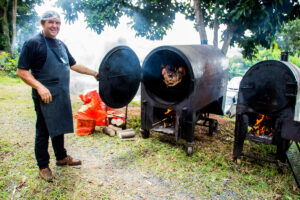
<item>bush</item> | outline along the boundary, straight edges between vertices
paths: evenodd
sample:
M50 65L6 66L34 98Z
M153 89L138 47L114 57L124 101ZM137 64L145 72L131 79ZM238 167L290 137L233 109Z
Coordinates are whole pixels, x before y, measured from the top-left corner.
M3 51L1 52L0 53L0 69L2 72L3 70L5 74L11 77L17 77L16 71L17 67L18 60L19 56L18 54L12 55L4 51Z

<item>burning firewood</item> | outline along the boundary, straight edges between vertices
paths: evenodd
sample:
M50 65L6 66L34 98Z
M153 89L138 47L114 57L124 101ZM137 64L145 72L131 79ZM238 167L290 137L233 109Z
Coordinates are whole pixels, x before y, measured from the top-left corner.
M259 135L272 136L272 127L270 126L271 122L271 117L262 114L258 114L256 121L256 123L251 130L251 133L254 134Z

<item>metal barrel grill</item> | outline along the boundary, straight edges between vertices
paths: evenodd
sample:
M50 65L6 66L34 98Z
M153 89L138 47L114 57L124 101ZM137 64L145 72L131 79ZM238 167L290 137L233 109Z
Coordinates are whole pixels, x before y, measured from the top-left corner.
M139 60L133 50L126 46L119 46L114 48L106 54L99 67L99 93L103 101L109 106L115 108L123 107L129 103L135 95L141 81L141 133L144 138L148 138L151 131L155 131L173 135L177 138L182 138L186 140L189 154L193 153L194 143L194 128L198 120L203 120L203 125L209 126L210 135L216 129L217 121L209 118L209 113L223 115L228 73L228 63L223 53L218 49L208 45L178 45L176 46L162 46L154 49L146 56L141 68ZM164 77L162 66L172 66L172 71L184 70L184 74L181 78L179 83L168 85Z
M299 163L293 164L292 168L295 176L299 177L295 179L299 185L300 165L299 155L293 154L294 158L292 158L289 149L293 140L299 151L300 133L300 123L298 122L300 118L300 96L299 89L300 71L298 67L284 60L279 61L271 60L266 60L253 65L245 74L240 84L237 103L237 110L235 126L235 135L233 155L235 160L244 155L248 156L243 153L243 145L245 140L255 141L253 142L277 145L276 159L284 163L288 157L289 163ZM288 60L284 53L282 57ZM296 158L299 162L293 162ZM249 131L248 127L252 129Z

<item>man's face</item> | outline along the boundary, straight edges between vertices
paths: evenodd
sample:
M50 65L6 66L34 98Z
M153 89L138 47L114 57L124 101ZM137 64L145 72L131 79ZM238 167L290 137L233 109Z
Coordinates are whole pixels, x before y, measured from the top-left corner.
M43 32L46 37L50 38L55 39L57 35L59 32L61 23L59 19L53 18L51 19L49 19L44 22L41 22L41 24L43 28Z

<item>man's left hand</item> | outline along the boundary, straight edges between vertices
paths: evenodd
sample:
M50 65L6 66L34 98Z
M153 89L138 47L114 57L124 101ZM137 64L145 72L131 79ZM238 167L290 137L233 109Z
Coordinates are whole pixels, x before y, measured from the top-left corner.
M93 75L96 80L99 81L98 72L95 72L94 75Z

